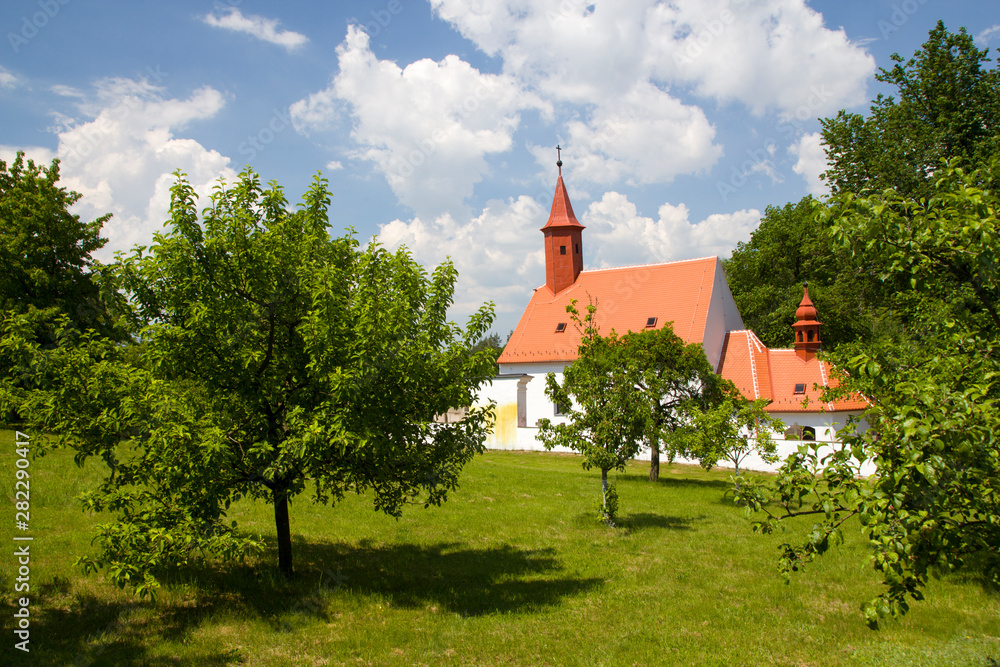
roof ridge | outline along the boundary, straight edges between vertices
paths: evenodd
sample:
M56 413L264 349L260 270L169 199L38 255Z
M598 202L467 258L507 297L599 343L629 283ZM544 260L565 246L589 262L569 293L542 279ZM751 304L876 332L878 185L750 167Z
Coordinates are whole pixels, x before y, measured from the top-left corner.
M753 351L753 341L751 337L747 335L747 344L748 356L751 373L751 380L755 395L754 400L761 398L757 373L755 357Z
M660 262L612 267L605 267L594 269L583 269L580 273L594 273L602 271L610 271L635 268L640 268L658 266L663 266L690 262L703 261L713 259L718 260L718 255L710 256L680 260L675 260L667 262Z

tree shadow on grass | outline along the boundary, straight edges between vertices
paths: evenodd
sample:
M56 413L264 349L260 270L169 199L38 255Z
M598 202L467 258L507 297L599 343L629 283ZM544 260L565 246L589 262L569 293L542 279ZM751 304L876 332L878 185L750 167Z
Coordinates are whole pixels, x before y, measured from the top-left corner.
M1000 556L994 551L983 551L966 556L965 566L954 571L944 574L944 578L959 583L979 586L985 594L995 598L1000 598L1000 586L994 578L994 572L1000 570Z
M634 513L617 519L617 524L621 527L630 530L640 530L650 528L691 531L695 529L691 525L697 518L674 516L667 516L651 513Z
M375 544L366 541L356 545L317 542L296 544L295 548L304 567L316 572L323 568L340 569L344 587L354 592L389 596L394 605L410 608L422 608L431 604L465 616L476 616L500 612L535 611L558 604L563 598L585 592L602 583L600 578L581 579L565 575L553 549L526 550L508 545L471 549L460 544L443 542L429 545L403 544Z
M153 656L148 653L152 645L187 634L212 615L212 610L183 605L158 605L147 600L120 599L77 592L71 605L47 606L41 592L33 603L35 610L44 609L40 616L31 622L30 655L32 664L98 667L106 665L206 665L210 667L244 663L246 657L234 649L215 650L207 649L193 649L189 658Z
M161 659L149 653L150 646L166 642L187 642L192 632L218 616L265 620L280 637L317 619L329 622L326 610L335 598L382 598L396 608L421 609L432 607L470 617L496 613L540 611L601 585L604 579L574 577L565 573L553 549L527 550L507 545L474 549L458 543L414 544L336 543L295 539L296 576L285 580L274 567L276 549L272 543L258 566L202 564L163 576L164 588L176 593L160 603L76 594L73 604L46 604L42 596L35 604L45 612L32 620L32 657L44 664L228 665L241 663L248 657L233 649L191 648L192 658Z
M695 479L688 477L666 475L661 472L658 480L655 484L678 489L684 488L701 489L727 489L732 488L732 482L725 480L715 480ZM646 484L650 484L648 473L641 474L623 473L616 476L616 483L620 482Z

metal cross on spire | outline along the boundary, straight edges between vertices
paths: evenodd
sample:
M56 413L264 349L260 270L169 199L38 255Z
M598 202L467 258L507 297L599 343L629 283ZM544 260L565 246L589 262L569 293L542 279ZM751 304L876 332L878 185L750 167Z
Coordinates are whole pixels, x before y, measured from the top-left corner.
M558 145L556 146L557 152L557 167L562 168L560 167L564 164L563 163L561 159L561 147L562 146Z

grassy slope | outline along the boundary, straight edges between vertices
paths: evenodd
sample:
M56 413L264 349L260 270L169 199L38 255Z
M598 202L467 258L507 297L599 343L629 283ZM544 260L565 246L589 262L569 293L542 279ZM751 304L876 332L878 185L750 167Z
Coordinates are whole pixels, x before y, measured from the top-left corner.
M304 497L291 507L297 578L288 583L275 576L273 549L262 562L223 569L205 567L178 574L155 603L141 602L72 566L75 557L89 549L89 528L98 521L81 513L73 498L97 477L95 466L77 469L66 452L32 461L32 664L277 665L367 664L588 665L676 664L879 665L993 664L1000 659L1000 597L975 583L952 579L931 584L928 596L905 620L873 633L863 625L857 605L873 593L877 578L865 564L865 546L856 538L784 585L775 569L777 538L754 535L742 513L725 498L729 474L682 466L667 466L659 484L649 484L639 462L618 479L624 527L610 531L590 519L598 496L599 475L583 471L574 456L492 452L469 464L460 490L441 508L408 510L400 521L374 513L364 498L352 497L336 508L311 505ZM0 511L2 525L13 526L13 433L0 431L0 479L9 496ZM243 504L233 514L245 529L273 537L270 506ZM14 571L10 557L1 559L0 584L9 629ZM0 650L5 658L14 653L9 638Z

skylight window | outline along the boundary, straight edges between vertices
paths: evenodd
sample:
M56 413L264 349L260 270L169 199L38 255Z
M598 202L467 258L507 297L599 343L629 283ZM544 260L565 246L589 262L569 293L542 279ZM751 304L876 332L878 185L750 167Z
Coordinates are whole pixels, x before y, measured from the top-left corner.
M564 332L566 327L566 323L558 323L555 331L556 333L560 333Z
M805 383L796 383L794 389L794 395L800 395L805 394L806 387Z
M650 328L655 327L657 322L657 318L655 317L648 317L646 323L646 328Z

